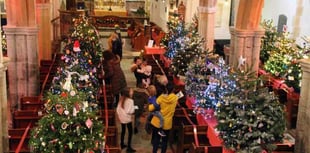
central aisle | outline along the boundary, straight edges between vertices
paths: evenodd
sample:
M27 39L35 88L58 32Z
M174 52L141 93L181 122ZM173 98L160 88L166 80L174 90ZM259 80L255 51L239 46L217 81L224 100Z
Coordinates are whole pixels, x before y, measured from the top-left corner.
M135 87L135 83L136 81L134 75L130 70L130 66L131 66L133 62L133 58L140 55L140 53L141 52L132 50L130 44L130 40L129 39L125 39L125 45L123 49L123 58L121 62L121 66L125 74L127 83L129 87ZM147 134L144 129L145 122L147 113L141 118L141 126L139 127L139 131L138 133L133 135L133 137L132 144L133 148L137 150L137 153L151 153L152 151L151 139L151 135ZM118 118L116 122L118 128L119 134L118 133L119 137L121 132L120 128L120 124L118 120ZM172 153L172 152L169 146L168 149L167 153ZM104 46L106 46L106 39L102 41ZM122 153L126 153L126 149L122 149ZM127 141L127 134L125 137L125 144Z

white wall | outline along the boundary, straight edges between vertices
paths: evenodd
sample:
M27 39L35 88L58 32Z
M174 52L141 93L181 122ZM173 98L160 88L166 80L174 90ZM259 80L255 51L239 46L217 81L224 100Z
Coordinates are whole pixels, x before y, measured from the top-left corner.
M230 17L230 12L231 0L218 0L217 3L217 10L215 16L215 24L214 39L230 39L229 23Z
M310 35L310 1L308 0L266 0L264 5L262 15L262 20L267 19L271 19L274 21L275 25L276 26L278 22L278 17L281 13L287 16L287 22L288 30L291 34L291 37L296 39L298 43L302 43L301 37L305 36L309 37Z
M162 1L164 0L152 0L150 3L150 21L155 23L165 31L167 30L167 25L169 9L169 4L168 0Z

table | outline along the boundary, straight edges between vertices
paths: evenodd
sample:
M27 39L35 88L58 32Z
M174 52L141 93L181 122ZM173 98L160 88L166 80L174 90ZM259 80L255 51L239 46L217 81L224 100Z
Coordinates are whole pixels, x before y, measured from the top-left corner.
M165 48L157 46L153 47L151 47L145 46L144 49L145 54L158 54L160 55L160 59L163 63L166 68L170 66L171 62L171 60L164 56L165 50L166 52Z
M145 46L144 49L145 54L158 54L163 55L165 53L165 49L161 47L151 47Z

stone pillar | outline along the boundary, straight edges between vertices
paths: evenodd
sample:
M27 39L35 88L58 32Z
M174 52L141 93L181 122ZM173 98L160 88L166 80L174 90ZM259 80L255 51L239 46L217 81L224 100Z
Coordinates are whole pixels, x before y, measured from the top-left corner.
M3 57L2 47L2 43L0 43L0 102L1 106L0 113L0 120L1 124L0 129L0 152L9 152L8 130L8 118L10 115L9 110L8 112L7 97L7 92L6 73L7 67L8 61L9 61L7 57ZM2 38L1 32L0 34L0 38ZM0 23L1 25L1 20Z
M211 51L213 50L214 46L214 30L215 18L216 6L217 0L200 0L198 9L199 15L199 21L203 21L204 22L199 22L198 29L200 36L204 37L206 42L205 44L205 48L210 50Z
M38 40L39 52L39 56L38 61L43 60L41 59L47 60L51 60L52 56L51 41L51 4L48 2L44 3L37 3L36 6L36 11L37 15L36 17L39 28Z
M261 39L264 35L264 30L259 27L261 12L264 0L240 0L239 5L236 23L236 25L230 29L231 35L230 53L229 60L229 65L233 67L237 66L239 57L243 56L242 57L246 59L245 64L253 67L253 71L258 71L259 65L259 57L260 51Z
M10 114L8 110L7 97L7 92L6 73L8 61L8 58L3 58L2 62L0 59L0 105L1 103L0 116L1 114L0 120L1 124L0 129L0 138L1 136L0 143L0 152L9 152L8 130L9 125L8 122L8 117L10 117ZM2 55L2 49L1 51L1 57Z
M35 0L11 0L6 2L7 18L7 25L3 27L5 33L7 37L7 50L10 61L8 65L9 91L8 96L12 108L16 107L19 101L22 96L33 96L39 94L39 73L38 50L38 27L36 26L35 9Z
M259 65L259 58L261 43L261 38L264 36L265 32L263 29L251 30L247 30L237 29L233 27L230 29L231 35L231 42L229 54L229 65L234 67L238 65L238 60L241 56L246 59L245 63L252 67L253 64L253 69L254 71L258 71Z
M17 105L21 97L26 96L34 96L39 94L39 74L38 49L38 40L37 36L38 32L38 28L34 27L33 28L27 27L13 27L5 26L4 28L7 38L7 44L8 56L10 60L8 67L9 89L9 96L11 103L12 108Z
M300 62L301 68L303 73L302 74L300 98L298 106L298 112L297 123L296 128L297 136L295 139L295 153L310 153L310 134L309 130L310 124L310 116L309 112L310 106L310 94L309 96L310 88L310 59L301 59Z

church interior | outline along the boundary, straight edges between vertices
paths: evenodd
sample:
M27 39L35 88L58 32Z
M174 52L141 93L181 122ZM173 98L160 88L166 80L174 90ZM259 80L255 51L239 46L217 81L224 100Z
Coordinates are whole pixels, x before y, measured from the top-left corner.
M146 60L152 72L150 85L161 84L161 76L174 83L174 93L179 99L172 113L172 126L169 130L167 153L302 153L310 153L310 134L308 129L310 125L310 100L309 96L310 82L310 27L309 23L310 5L309 0L191 0L0 0L1 29L0 66L0 137L0 152L7 153L114 153L131 152L152 153L152 136L146 128L149 113L148 104L144 104L141 115L137 120L132 116L134 127L131 145L135 150L125 149L121 146L121 125L115 104L117 85L123 85L116 68L125 76L125 86L138 91L137 78L132 70L135 56ZM119 61L110 67L106 52L113 52L112 36L115 32L121 44L122 52ZM148 88L142 88L146 93Z

